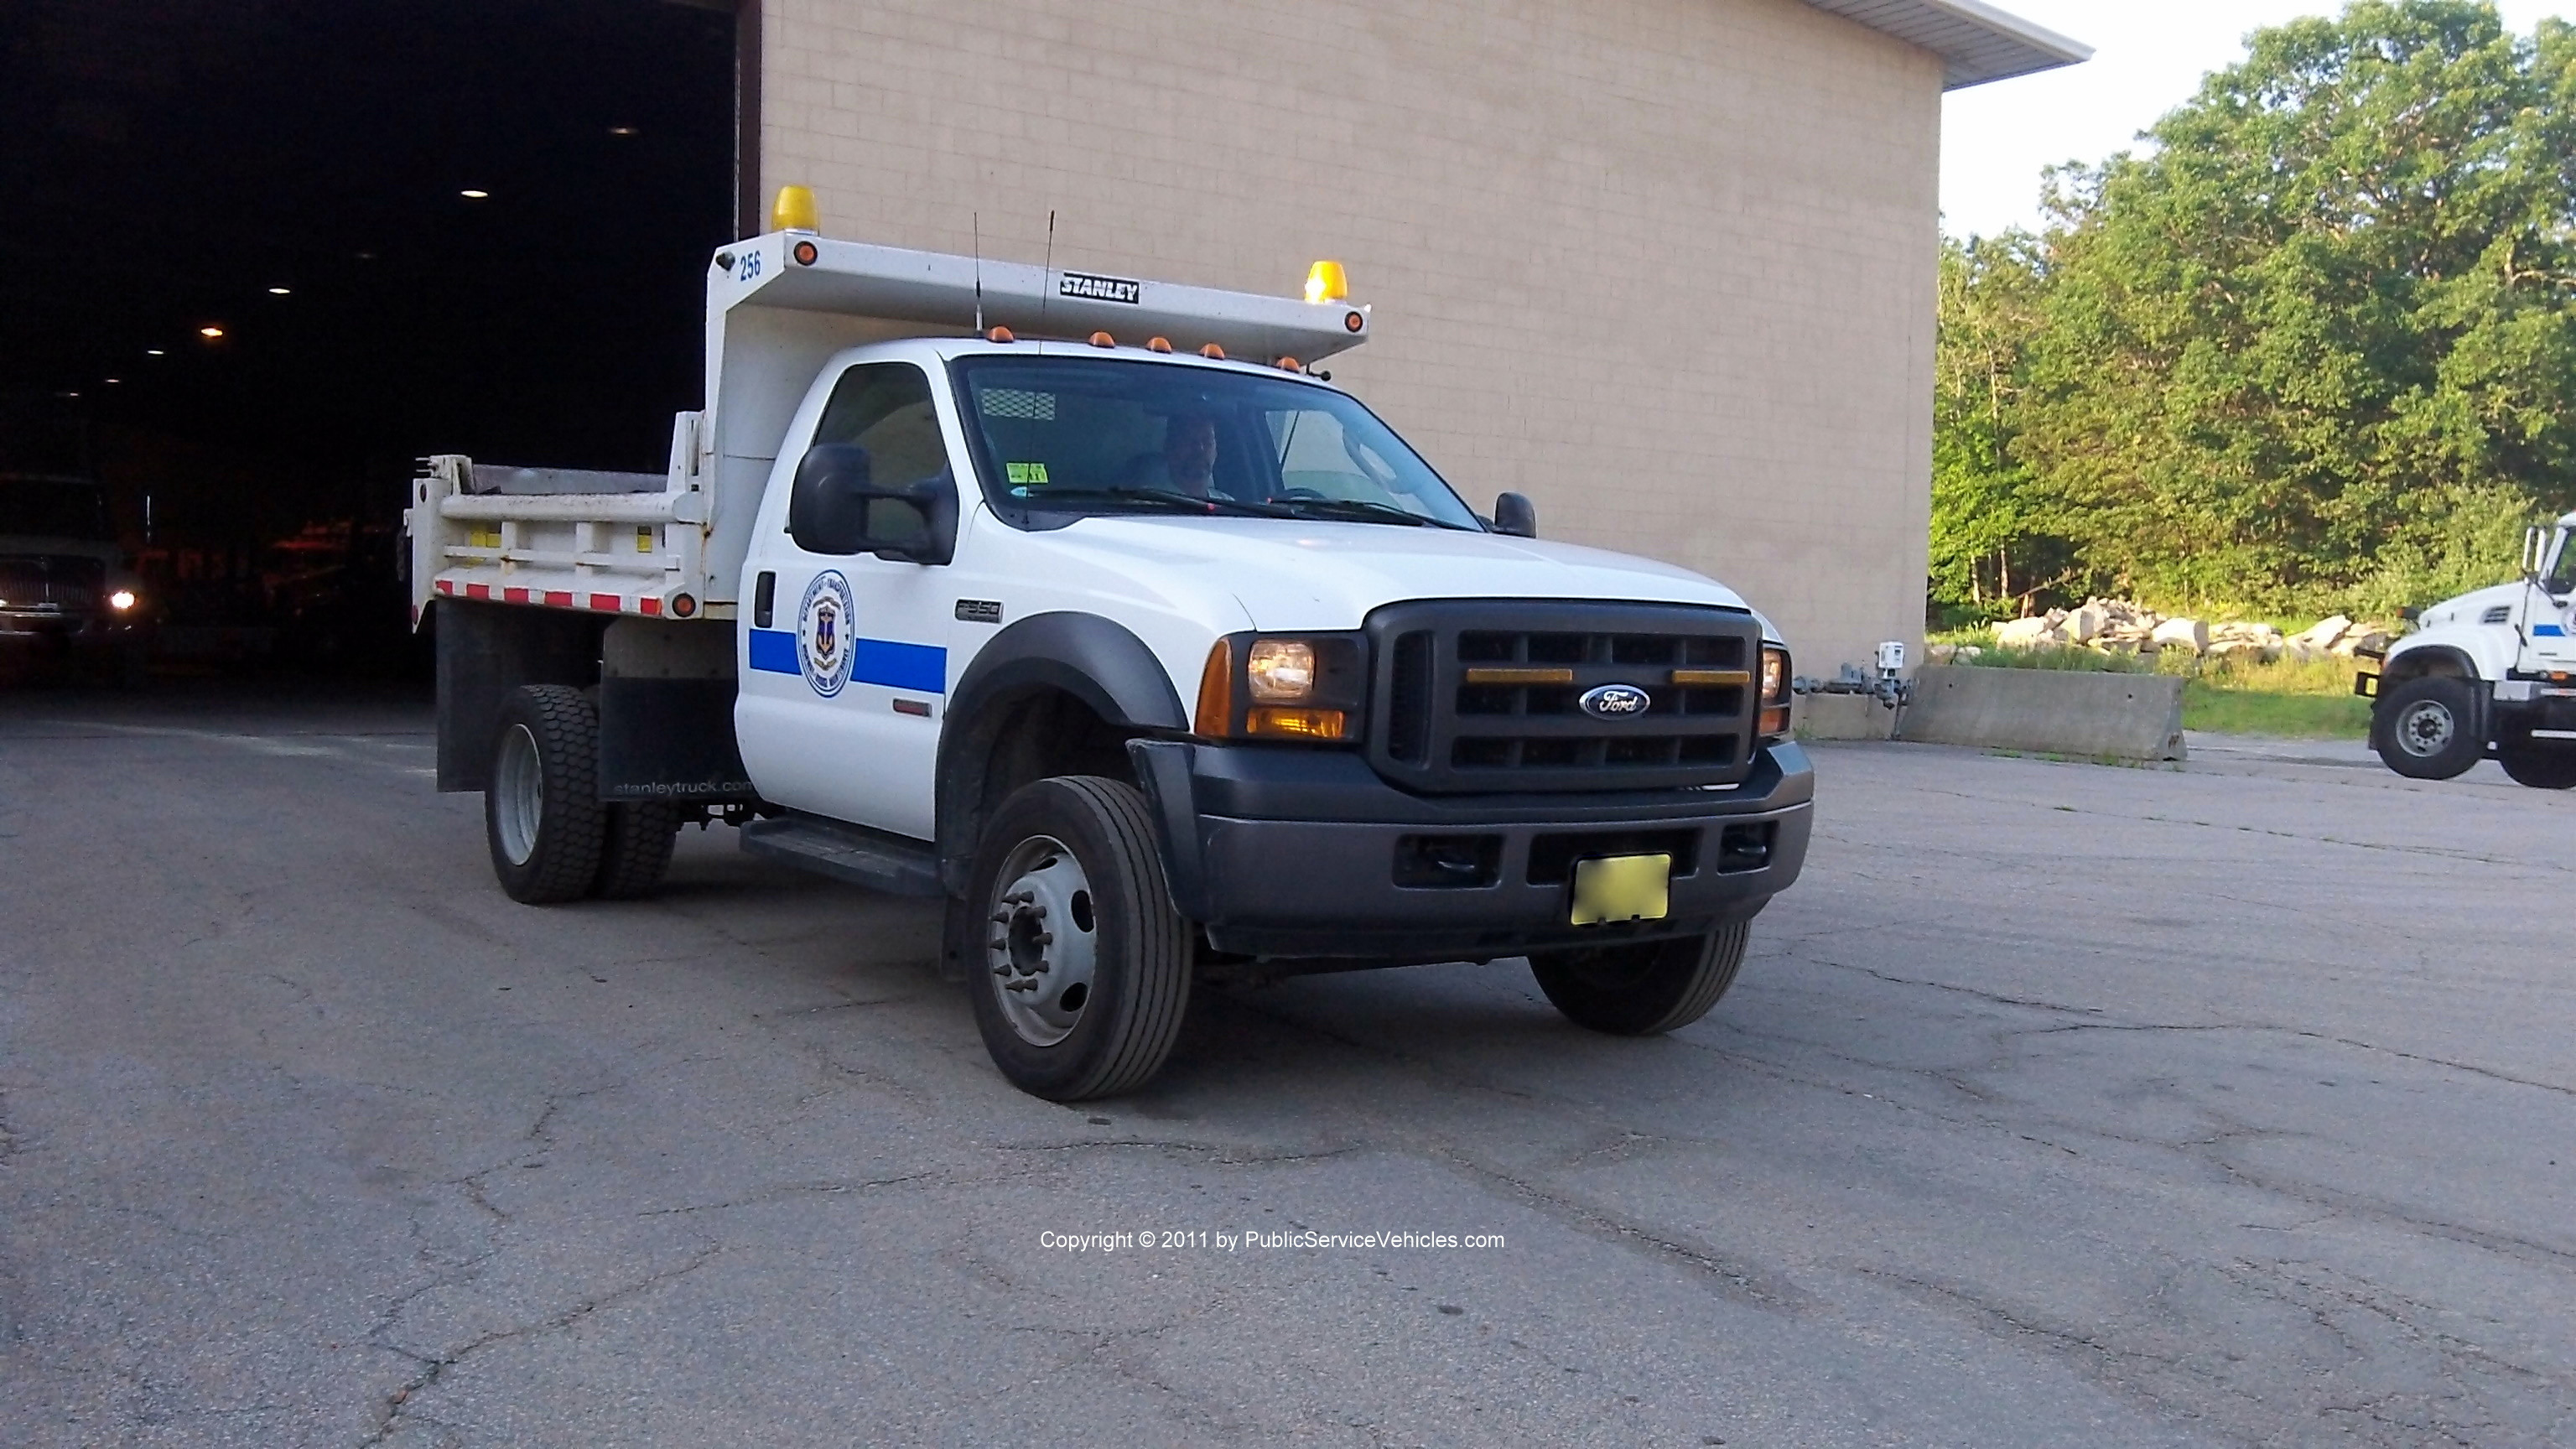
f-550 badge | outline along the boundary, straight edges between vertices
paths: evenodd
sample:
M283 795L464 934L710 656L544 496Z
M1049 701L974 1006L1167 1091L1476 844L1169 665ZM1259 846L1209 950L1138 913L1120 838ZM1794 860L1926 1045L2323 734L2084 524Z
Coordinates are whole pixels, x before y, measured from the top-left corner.
M850 678L854 656L854 597L846 579L839 571L825 571L815 576L802 597L797 624L798 658L802 675L817 695L828 698L838 695Z

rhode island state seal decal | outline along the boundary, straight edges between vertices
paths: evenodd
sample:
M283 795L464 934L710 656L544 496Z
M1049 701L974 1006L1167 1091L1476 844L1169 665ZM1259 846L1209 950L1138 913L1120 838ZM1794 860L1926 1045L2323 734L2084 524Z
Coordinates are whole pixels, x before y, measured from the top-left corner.
M798 656L802 675L817 694L828 699L838 694L850 679L854 652L854 598L846 578L839 571L824 571L816 576L805 591L799 610L797 633Z

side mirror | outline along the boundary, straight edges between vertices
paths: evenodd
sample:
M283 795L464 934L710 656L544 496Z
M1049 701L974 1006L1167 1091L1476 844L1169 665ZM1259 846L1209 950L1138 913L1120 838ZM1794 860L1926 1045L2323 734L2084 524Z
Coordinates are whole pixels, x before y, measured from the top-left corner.
M1526 538L1537 538L1537 523L1534 505L1526 496L1515 492L1505 492L1498 495L1493 514L1493 531L1502 535Z
M872 554L883 559L935 565L952 561L957 525L956 485L946 473L894 490L874 485L869 450L856 444L822 444L809 449L798 465L789 501L787 530L800 548L812 553L830 555Z
M2529 526L2526 530L2523 546L2522 569L2525 575L2535 577L2539 575L2545 561L2548 535L2546 530L2538 526Z

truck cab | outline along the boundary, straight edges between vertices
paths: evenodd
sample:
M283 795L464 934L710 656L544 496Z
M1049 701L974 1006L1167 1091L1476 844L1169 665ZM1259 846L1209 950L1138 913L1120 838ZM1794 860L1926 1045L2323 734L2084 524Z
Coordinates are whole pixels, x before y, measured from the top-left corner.
M1737 973L1752 917L1799 873L1808 837L1813 774L1789 732L1789 653L1774 629L1730 589L1685 569L1538 538L1527 502L1506 494L1488 519L1317 362L1364 341L1372 319L1321 265L1300 301L862 246L788 229L725 249L710 272L710 409L682 417L664 486L593 494L437 459L413 505L415 608L439 612L441 786L484 790L496 873L529 902L647 889L682 818L735 820L745 848L860 884L945 900L944 964L965 980L993 1059L1023 1089L1064 1101L1130 1091L1170 1050L1194 981L1525 955L1547 996L1574 1021L1623 1035L1670 1030L1708 1011Z
M132 573L109 527L103 488L92 478L31 473L0 473L0 667L57 663L91 666L128 685L142 682L148 666L149 629L142 581Z
M2451 598L2417 613L2412 630L2391 645L2376 669L2362 671L2355 691L2374 699L2371 740L2382 761L2399 774L2426 779L2453 778L2492 756L2517 783L2550 790L2576 786L2576 600L2576 512L2527 531L2518 579Z

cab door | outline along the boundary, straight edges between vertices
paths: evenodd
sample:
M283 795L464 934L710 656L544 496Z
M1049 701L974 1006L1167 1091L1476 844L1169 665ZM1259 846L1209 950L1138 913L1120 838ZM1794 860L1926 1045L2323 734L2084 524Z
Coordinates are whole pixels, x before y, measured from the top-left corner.
M2576 620L2571 620L2570 605L2576 598L2576 547L2571 547L2569 530L2559 529L2553 537L2534 537L2526 546L2526 582L2519 617L2526 646L2522 667L2533 674L2576 673Z
M782 805L919 839L934 838L934 766L948 683L947 643L953 618L946 567L876 557L811 553L786 531L789 461L773 481L745 564L751 575L735 725L745 765L763 797ZM926 372L909 361L852 364L835 383L810 442L854 444L868 451L872 481L887 488L955 478Z

